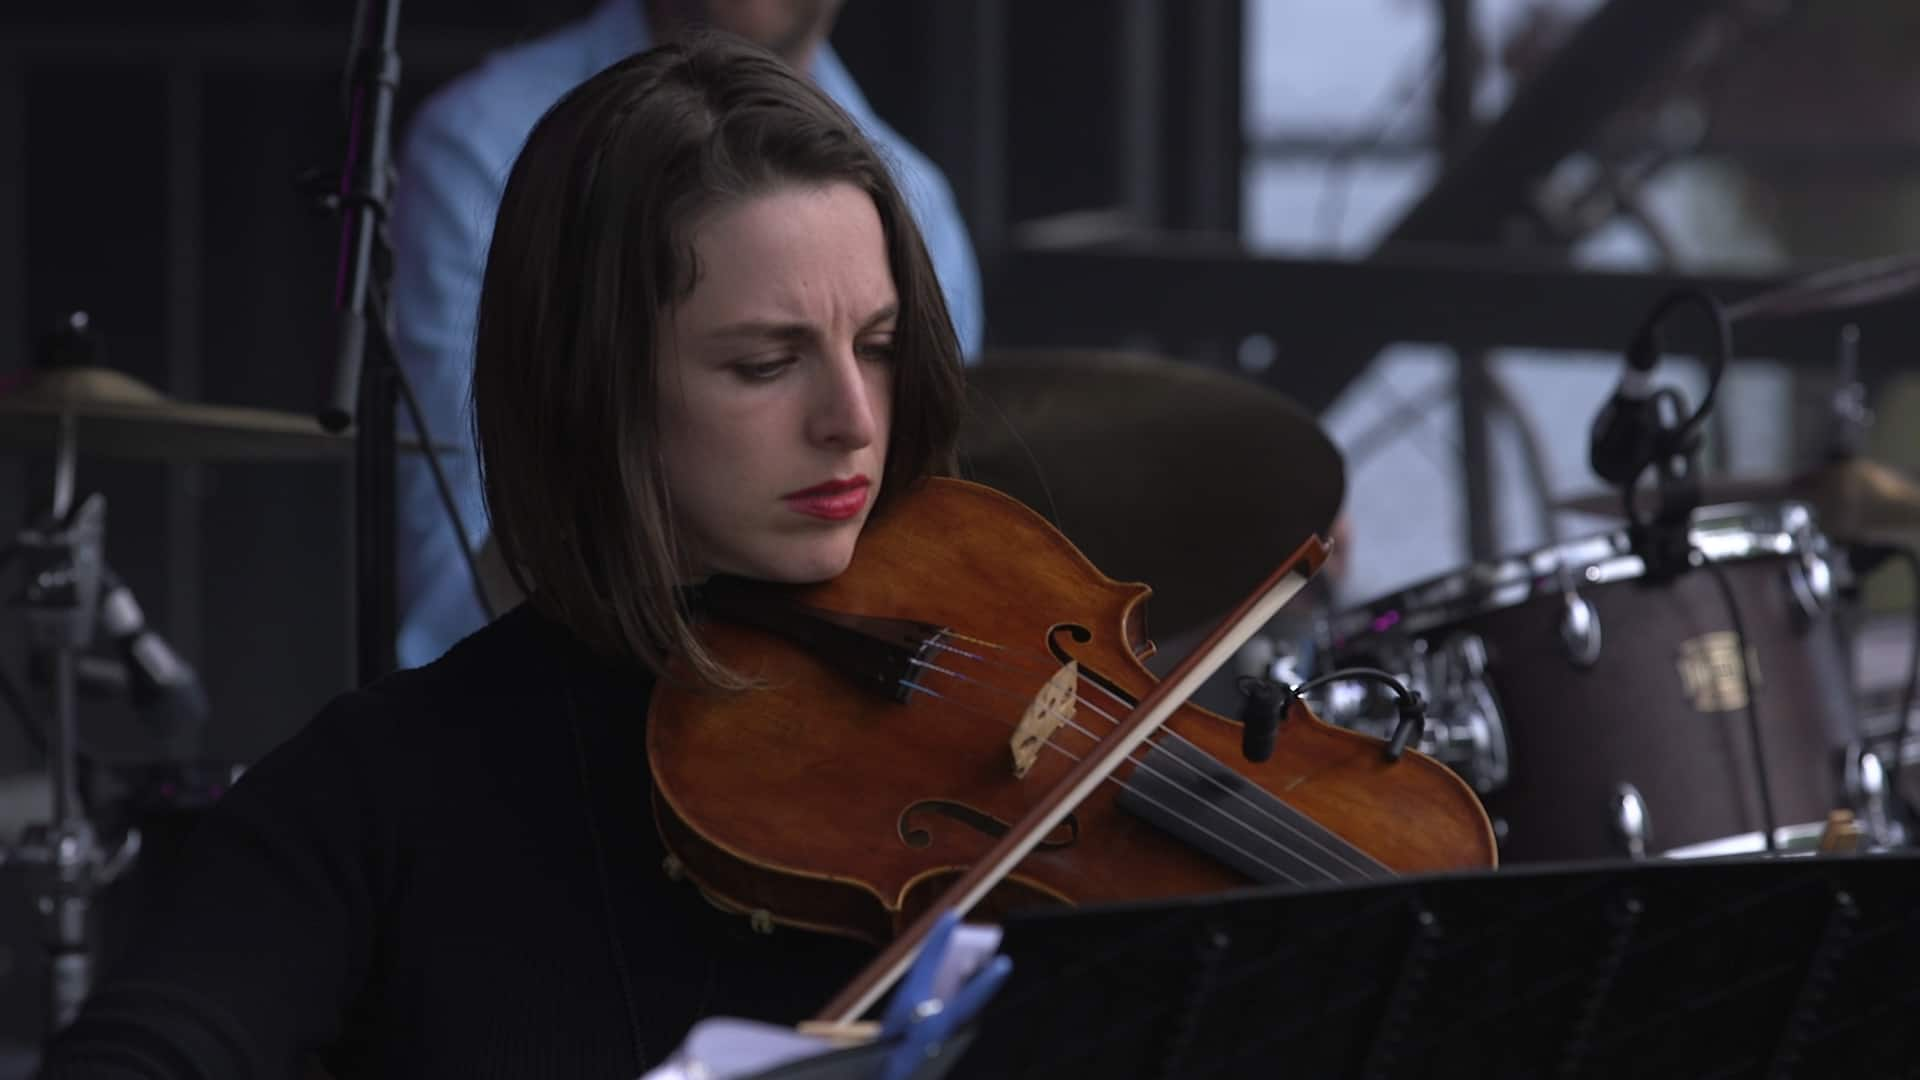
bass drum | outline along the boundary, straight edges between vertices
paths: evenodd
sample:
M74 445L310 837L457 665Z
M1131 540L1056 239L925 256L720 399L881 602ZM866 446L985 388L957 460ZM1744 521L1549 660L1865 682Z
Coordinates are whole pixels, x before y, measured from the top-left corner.
M1760 851L1764 845L1763 791L1771 797L1777 840L1788 848L1812 848L1835 808L1869 812L1845 779L1861 771L1844 760L1857 732L1844 656L1832 611L1835 583L1826 543L1806 505L1792 504L1703 507L1689 532L1704 565L1665 583L1651 583L1623 531L1560 544L1437 579L1336 617L1328 629L1326 670L1357 666L1379 667L1402 678L1429 702L1429 727L1422 748L1453 767L1479 792L1502 840L1502 861L1533 862L1663 854L1678 857ZM1395 721L1390 697L1360 685L1338 684L1314 706L1326 720L1385 736ZM1748 716L1745 671L1752 668L1761 748L1757 756ZM1715 568L1730 584L1746 637L1743 650Z

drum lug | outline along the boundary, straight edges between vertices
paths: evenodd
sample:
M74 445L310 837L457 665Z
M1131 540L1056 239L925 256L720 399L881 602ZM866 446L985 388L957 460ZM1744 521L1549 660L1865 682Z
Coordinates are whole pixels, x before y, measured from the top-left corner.
M1633 858L1645 858L1647 853L1647 840L1650 830L1649 814L1643 797L1632 783L1619 783L1611 801L1611 823L1616 837L1624 847L1626 854Z
M1450 637L1438 651L1427 681L1449 707L1443 711L1436 744L1444 746L1443 760L1466 763L1462 773L1476 790L1484 795L1505 786L1509 776L1507 732L1503 714L1487 680L1491 660L1486 642L1479 634L1467 633Z
M1798 561L1789 564L1787 572L1789 586L1804 625L1814 623L1830 609L1835 590L1833 568L1823 556L1810 550L1804 552Z
M1509 777L1505 736L1498 709L1478 694L1474 706L1459 722L1447 726L1443 738L1455 747L1455 755L1469 762L1467 779L1480 794L1488 794L1503 788Z
M1576 591L1568 591L1564 596L1564 604L1560 628L1561 639L1571 663L1578 668L1591 668L1598 662L1602 649L1602 632L1600 619L1595 608Z
M1450 666L1449 670L1459 678L1469 680L1484 680L1490 665L1489 651L1483 638L1479 634L1468 633L1449 638L1446 645L1445 655Z
M1844 789L1851 807L1864 822L1869 840L1879 847L1893 847L1904 843L1904 837L1898 834L1902 831L1890 812L1888 776L1884 764L1876 753L1857 743L1848 749L1845 762Z

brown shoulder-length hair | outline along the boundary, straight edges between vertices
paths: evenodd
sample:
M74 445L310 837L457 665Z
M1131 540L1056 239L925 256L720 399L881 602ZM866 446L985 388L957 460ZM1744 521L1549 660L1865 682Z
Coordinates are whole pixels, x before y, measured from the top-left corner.
M710 685L742 685L698 643L680 585L685 559L661 455L657 347L665 322L698 281L692 233L715 209L791 184L849 183L869 194L879 214L899 303L890 440L877 512L928 475L950 472L962 392L957 339L924 243L886 162L843 110L772 54L737 39L709 33L648 51L599 73L563 97L534 127L510 174L499 209L478 306L472 409L488 512L500 552L529 601L605 656L636 657L660 674L678 656Z

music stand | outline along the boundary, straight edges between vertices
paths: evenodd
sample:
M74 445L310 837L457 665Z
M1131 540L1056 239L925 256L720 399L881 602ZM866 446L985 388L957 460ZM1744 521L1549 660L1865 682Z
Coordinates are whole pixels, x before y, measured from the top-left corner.
M1910 1017L1920 993L1920 855L1874 855L1541 867L1306 890L1255 890L1214 898L1010 917L1002 949L1015 962L1012 977L978 1019L979 1034L953 1077L1267 1078L1279 1075L1367 1077L1883 1075L1909 1070L1920 1036Z

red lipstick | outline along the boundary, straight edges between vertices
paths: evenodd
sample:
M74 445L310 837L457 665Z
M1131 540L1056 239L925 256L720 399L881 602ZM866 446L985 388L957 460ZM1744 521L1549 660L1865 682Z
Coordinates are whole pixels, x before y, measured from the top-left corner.
M783 496L790 506L798 512L827 520L837 521L849 519L858 515L866 505L871 481L863 474L846 479L837 479Z

